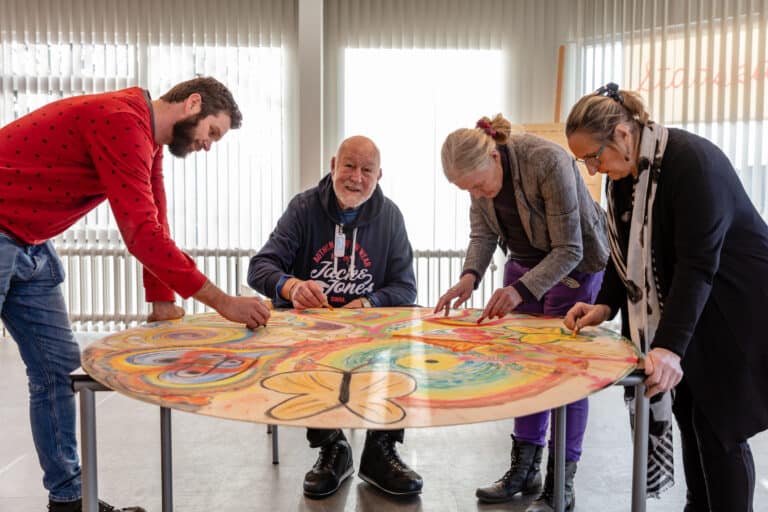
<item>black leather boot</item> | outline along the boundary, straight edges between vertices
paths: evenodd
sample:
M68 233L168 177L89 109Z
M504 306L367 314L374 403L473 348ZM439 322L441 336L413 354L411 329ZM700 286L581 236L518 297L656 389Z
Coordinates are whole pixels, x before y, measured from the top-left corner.
M304 494L311 498L321 498L329 496L336 492L340 486L353 472L353 465L351 448L342 432L332 441L320 447L320 454L312 469L306 473L303 484Z
M513 435L513 446L511 454L511 467L501 478L489 486L476 489L476 496L481 502L492 503L498 503L510 501L516 493L531 494L538 492L541 488L542 481L540 469L543 447L529 443L517 441Z
M543 491L539 496L526 510L526 512L554 512L554 458L550 455L547 462L547 472ZM565 466L565 479L564 494L565 512L571 512L575 506L575 496L574 479L577 467L577 462L573 461L566 461Z
M389 494L403 496L420 494L423 484L421 476L411 469L400 457L396 450L395 444L396 440L393 434L383 431L368 431L358 473L359 478Z
M82 499L69 502L58 502L49 500L48 508L49 512L82 512ZM135 506L123 508L117 508L103 501L98 500L98 508L99 512L145 512L145 509L141 507Z

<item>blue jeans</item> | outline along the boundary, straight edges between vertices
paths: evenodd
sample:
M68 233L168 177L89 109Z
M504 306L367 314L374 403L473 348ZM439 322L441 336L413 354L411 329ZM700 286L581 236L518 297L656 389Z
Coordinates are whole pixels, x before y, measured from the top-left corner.
M49 494L49 498L56 501L72 501L81 498L81 477L76 436L76 406L68 375L80 365L80 352L70 326L61 287L64 277L64 269L50 241L40 245L22 245L0 231L0 317L16 342L26 367L30 399L30 418L33 437L40 464L44 472L43 483Z

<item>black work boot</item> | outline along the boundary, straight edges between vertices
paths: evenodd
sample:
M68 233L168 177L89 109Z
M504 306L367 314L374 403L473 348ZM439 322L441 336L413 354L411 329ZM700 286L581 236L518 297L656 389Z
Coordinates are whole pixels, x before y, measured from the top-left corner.
M554 458L550 455L547 462L547 472L543 491L539 496L526 510L526 512L554 512ZM575 498L574 479L577 467L577 462L573 461L566 461L565 466L565 479L564 494L565 512L571 512L575 506Z
M397 435L384 431L368 431L364 448L361 458L358 476L363 480L389 494L403 496L420 494L423 486L422 478L414 471L400 458L395 446Z
M498 503L510 501L516 493L531 494L538 492L541 488L542 481L540 469L543 447L531 443L518 441L513 435L513 446L511 454L511 467L501 478L489 486L476 489L476 496L481 502L492 503Z
M82 512L82 500L78 500L69 502L58 502L49 500L48 508L49 512ZM146 512L144 508L136 506L123 508L116 508L100 500L98 502L98 512Z
M310 498L321 498L329 496L336 492L340 486L353 472L353 465L351 448L344 435L340 434L332 441L320 447L320 454L312 469L306 473L303 484L304 494Z

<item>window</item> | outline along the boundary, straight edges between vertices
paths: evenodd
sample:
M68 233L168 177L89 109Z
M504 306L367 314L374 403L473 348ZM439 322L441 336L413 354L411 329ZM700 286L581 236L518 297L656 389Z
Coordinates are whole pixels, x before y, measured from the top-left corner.
M225 248L258 249L268 237L284 208L285 177L286 173L283 150L284 123L287 108L283 97L285 70L285 51L279 47L175 46L151 46L149 51L148 87L161 94L186 77L213 76L229 86L243 114L243 123L240 129L231 131L207 153L203 151L191 154L184 159L176 158L166 151L164 158L164 170L169 207L168 216L174 238L180 246L190 248Z
M347 49L345 53L344 106L344 135L364 134L372 138L380 148L383 168L382 189L398 206L403 213L414 249L465 249L468 243L469 225L469 195L449 183L443 175L440 154L443 141L450 132L461 127L473 127L478 118L503 112L503 71L501 50Z
M616 81L624 88L637 91L642 95L652 119L671 127L679 127L698 134L710 140L724 151L734 166L748 194L763 218L768 219L768 146L765 142L768 131L768 110L764 98L768 77L768 62L759 46L766 47L765 21L752 20L748 15L729 19L726 24L719 20L693 21L686 25L677 25L651 31L625 34L622 41L586 45L581 49L580 80L583 93L594 90L607 81Z
M462 252L466 249L469 239L469 194L451 185L443 175L440 154L442 143L449 132L462 127L473 127L478 118L503 112L503 77L502 52L498 50L373 49L347 48L344 53L344 137L362 133L374 140L381 150L383 175L381 185L385 194L397 204L404 216L409 237L416 254L415 266L418 292L417 303L425 305L435 304L439 296L458 280L463 262ZM474 307L484 305L495 287L501 285L501 273L495 273L493 264L481 287L467 305Z
M212 9L204 0L135 0L129 3L111 0L41 1L11 0L0 2L0 125L7 123L51 101L68 96L109 91L134 86L146 87L156 99L177 83L198 76L213 76L230 87L243 113L243 128L232 131L209 152L194 154L182 160L165 154L164 169L170 228L177 244L192 254L206 276L231 294L243 283L248 252L258 249L269 235L283 209L291 148L285 143L286 121L292 116L287 92L288 47L295 41L295 4L278 0L233 3L226 9ZM124 247L106 201L74 225L56 243L69 275L64 287L71 318L75 321L128 323L145 318L140 268L134 259L125 257ZM184 303L189 313L202 310L201 304Z

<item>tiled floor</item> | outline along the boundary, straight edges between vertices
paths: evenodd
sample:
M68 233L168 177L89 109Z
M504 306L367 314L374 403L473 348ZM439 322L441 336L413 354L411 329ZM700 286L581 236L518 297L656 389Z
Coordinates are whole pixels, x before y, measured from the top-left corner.
M184 512L223 511L437 511L524 511L526 498L504 505L492 506L478 505L473 490L503 475L509 459L511 420L458 427L408 430L400 453L425 479L424 493L416 499L396 500L386 497L355 477L350 479L334 497L318 501L305 499L300 492L303 475L317 456L306 444L302 428L280 428L280 465L271 465L271 441L263 425L234 422L176 412L173 416L175 510ZM116 504L140 504L152 512L160 512L159 409L114 393L98 393L97 398L100 496ZM577 511L626 512L630 507L631 463L632 449L627 417L619 388L611 388L593 396L583 456L576 478ZM0 418L3 424L0 439L0 512L44 512L47 500L30 434L26 406L26 378L16 347L10 339L0 341ZM757 435L751 442L757 468L756 511L768 511L768 433ZM678 484L657 500L648 500L648 512L682 511L684 488L678 455ZM348 434L357 458L363 445L364 431Z

